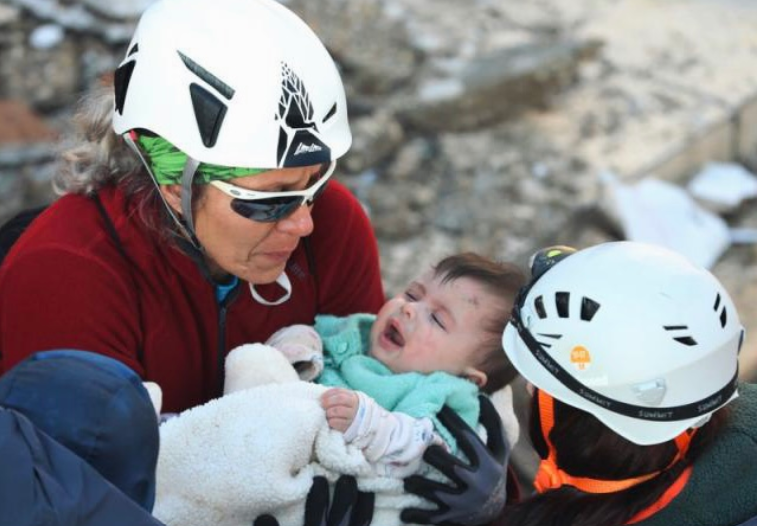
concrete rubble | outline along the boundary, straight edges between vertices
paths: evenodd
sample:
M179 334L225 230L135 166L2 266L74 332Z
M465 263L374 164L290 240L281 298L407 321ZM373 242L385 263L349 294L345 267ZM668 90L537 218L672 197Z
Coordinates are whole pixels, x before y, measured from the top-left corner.
M535 248L558 243L581 246L622 237L624 228L610 208L599 174L610 171L627 185L652 177L683 187L708 163L737 162L757 178L757 5L749 0L682 0L654 3L645 0L569 2L558 0L529 0L518 4L496 0L282 0L305 19L325 41L344 75L354 134L354 148L339 165L338 177L363 201L377 230L387 291L397 291L407 279L443 255L460 250L476 250L490 256L524 263ZM0 173L0 221L26 206L54 196L43 189L54 168L52 134L67 135L72 106L84 91L119 62L138 15L152 0L9 0L0 6L0 101ZM747 345L756 353L756 243L731 246L712 268L737 299L749 331ZM730 228L757 229L756 194L719 211ZM18 112L50 129L41 135L9 135L8 129L20 129Z

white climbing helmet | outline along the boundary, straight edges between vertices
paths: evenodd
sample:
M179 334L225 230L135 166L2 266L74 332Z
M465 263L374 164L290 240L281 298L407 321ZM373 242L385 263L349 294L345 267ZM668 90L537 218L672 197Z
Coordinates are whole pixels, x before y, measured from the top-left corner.
M738 363L737 358L744 331L729 295L713 275L677 254L662 248L635 242L613 242L599 245L569 255L550 268L522 293L516 304L514 314L503 335L504 349L517 370L531 383L560 401L590 413L620 435L637 444L646 445L661 443L672 439L688 428L703 425L712 413L736 397Z
M293 13L274 0L158 0L147 9L140 20L125 57L115 73L115 108L113 124L116 133L123 134L135 129L148 130L164 138L194 159L204 163L226 166L272 168L318 164L340 158L351 145L344 88L335 64L322 43L310 28Z

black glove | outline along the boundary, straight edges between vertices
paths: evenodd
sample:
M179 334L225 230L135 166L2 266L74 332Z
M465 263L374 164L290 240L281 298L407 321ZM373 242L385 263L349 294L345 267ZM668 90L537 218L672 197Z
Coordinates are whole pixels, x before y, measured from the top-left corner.
M358 491L355 477L341 476L337 481L334 489L332 506L330 506L329 485L325 477L315 477L307 498L305 508L304 526L369 526L374 510L374 494ZM272 515L262 515L254 521L253 526L279 526L277 521Z
M469 465L439 446L430 446L422 457L426 462L444 474L454 486L430 480L417 475L405 479L404 486L406 491L433 502L437 505L437 509L404 509L401 514L401 521L444 526L476 526L485 524L497 517L506 502L508 448L505 431L495 408L487 397L480 395L480 421L487 431L487 445L482 442L474 431L452 410L445 406L438 415L441 422L452 434L468 461Z

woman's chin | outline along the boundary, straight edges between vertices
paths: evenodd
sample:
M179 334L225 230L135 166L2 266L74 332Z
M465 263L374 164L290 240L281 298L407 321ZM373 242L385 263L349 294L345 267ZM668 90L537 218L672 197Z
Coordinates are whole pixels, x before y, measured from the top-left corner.
M269 266L265 268L249 269L242 273L238 277L255 285L264 285L274 283L277 279L285 270L285 263L274 266Z
M264 255L257 255L247 260L229 264L228 265L210 264L212 275L216 278L233 275L243 281L248 282L254 285L263 285L274 283L283 272L288 262L288 258L271 258Z

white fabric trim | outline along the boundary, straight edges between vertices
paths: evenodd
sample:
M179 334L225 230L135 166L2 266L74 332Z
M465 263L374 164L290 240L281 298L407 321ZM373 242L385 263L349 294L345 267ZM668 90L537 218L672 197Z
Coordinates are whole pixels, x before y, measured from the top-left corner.
M255 301L266 306L276 306L281 304L288 300L292 293L292 285L286 273L283 271L276 280L276 283L285 290L284 295L278 299L273 301L269 301L264 298L255 290L255 286L249 282L249 289Z

